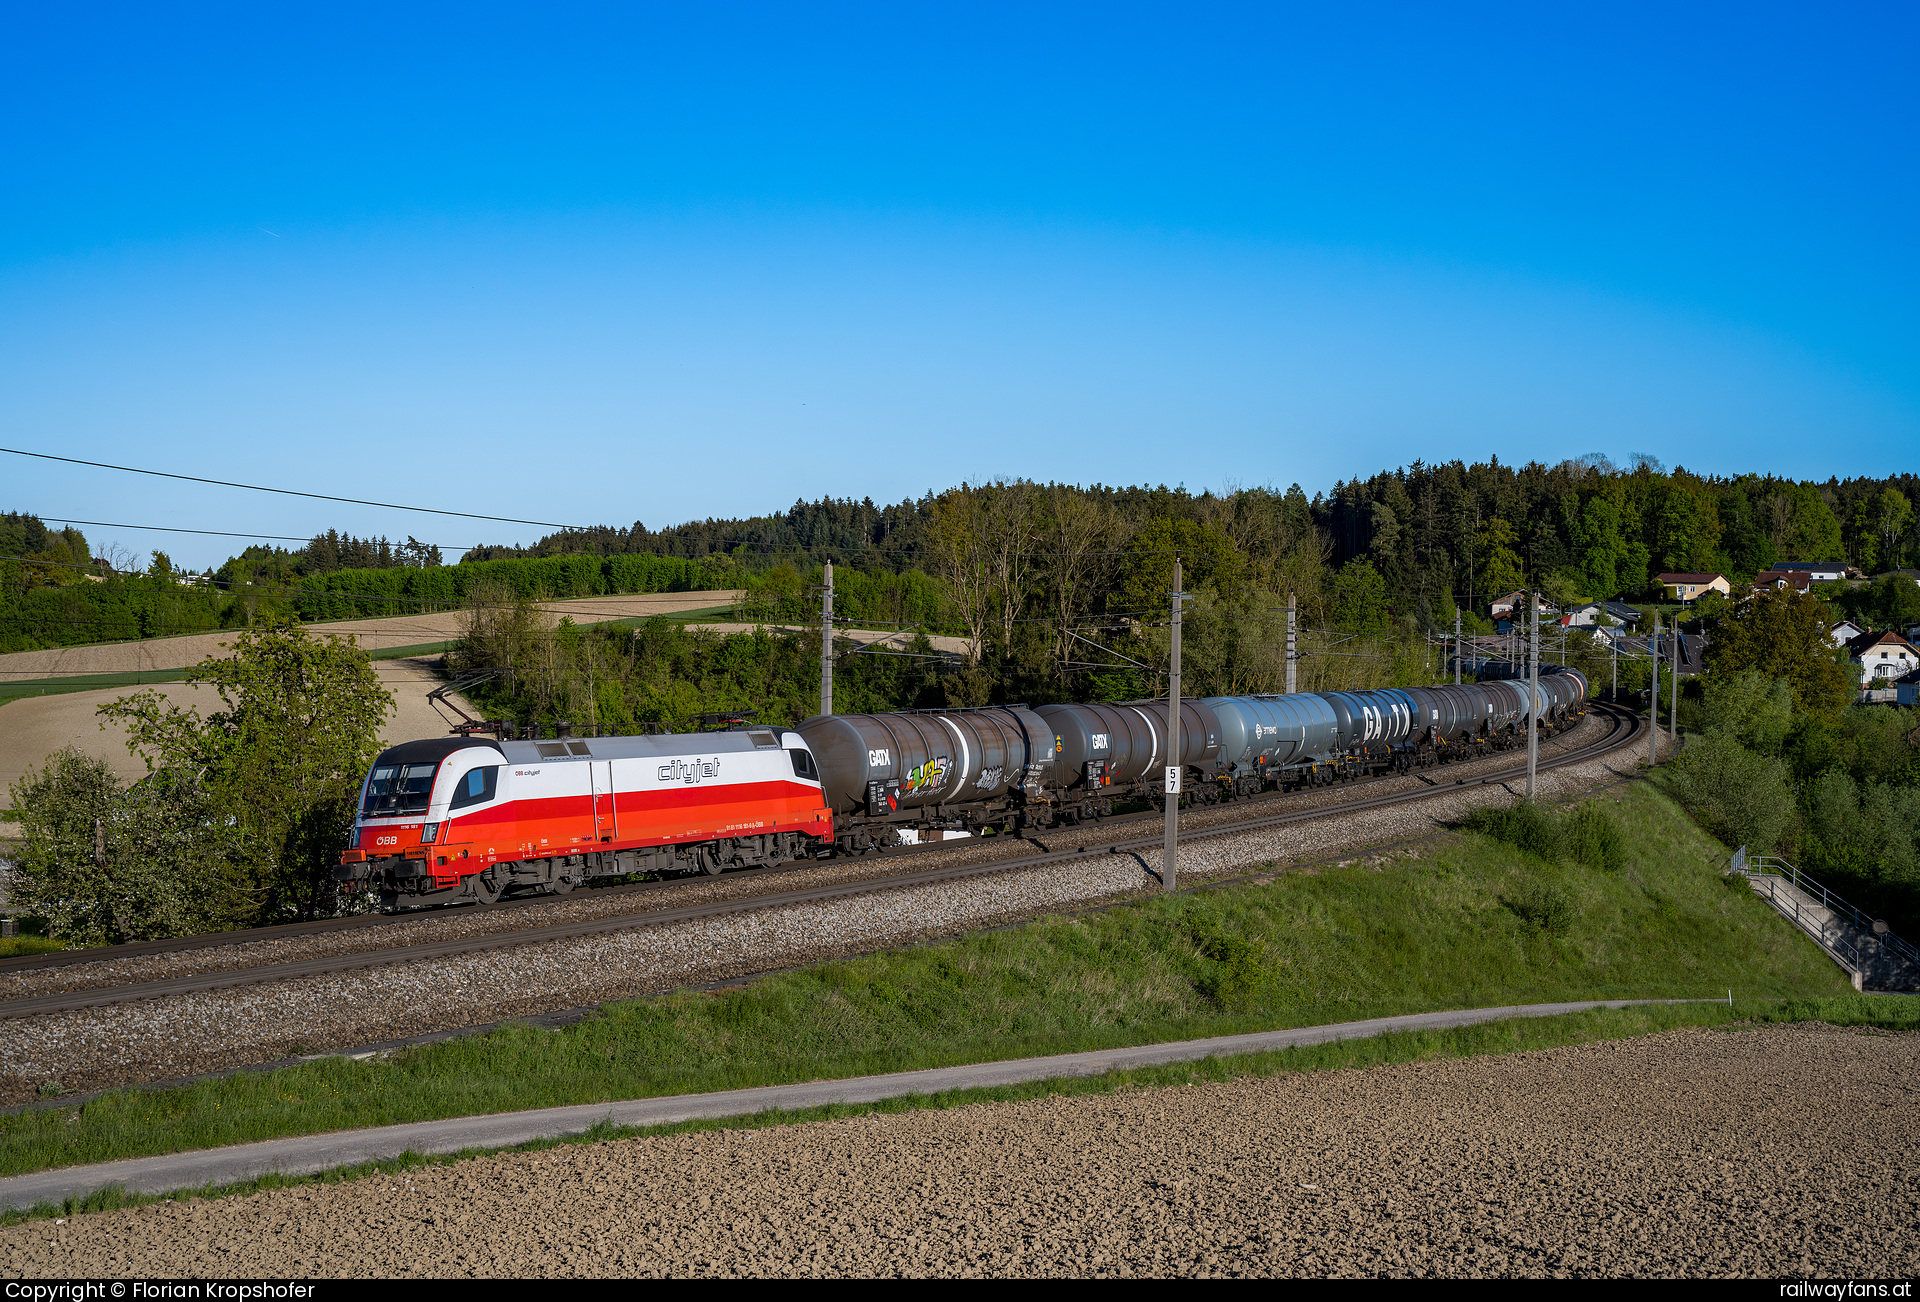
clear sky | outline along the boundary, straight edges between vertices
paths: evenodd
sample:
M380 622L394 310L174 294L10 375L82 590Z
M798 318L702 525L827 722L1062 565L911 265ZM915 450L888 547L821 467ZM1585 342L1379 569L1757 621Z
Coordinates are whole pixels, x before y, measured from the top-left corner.
M1918 10L1909 5L768 6L14 5L0 54L0 445L239 480L558 522L663 524L773 510L823 494L893 500L992 475L1210 487L1331 483L1419 459L1647 454L1700 471L1839 476L1913 469L1920 423L1915 235ZM544 531L206 489L0 456L0 510L304 536L329 526L448 544L531 540ZM90 538L214 564L240 543L88 528Z

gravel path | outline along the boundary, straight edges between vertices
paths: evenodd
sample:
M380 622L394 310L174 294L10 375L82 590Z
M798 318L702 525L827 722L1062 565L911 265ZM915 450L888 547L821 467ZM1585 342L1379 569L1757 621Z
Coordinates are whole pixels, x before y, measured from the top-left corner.
M1091 824L1043 832L1037 839L971 838L939 851L819 862L786 872L691 878L644 892L585 891L562 900L497 909L458 907L427 910L414 918L378 927L307 935L0 974L0 1000L108 987L482 935L496 935L550 925L741 899L756 895L885 878L901 872L971 864L1093 844L1105 845L1117 838L1152 835L1157 822ZM1427 781L1410 774L1251 802L1241 801L1182 812L1182 829L1189 831L1221 826L1251 818L1335 806L1359 798L1472 781L1512 763L1511 753L1433 770ZM1546 759L1604 736L1607 722L1590 717L1542 747Z
M1919 1146L1910 1082L1920 1065L1920 1037L1802 1025L1673 1033L1523 1054L1273 1077L1085 1098L1061 1098L571 1146L224 1200L175 1203L0 1229L0 1271L30 1278L252 1276L1029 1275L1910 1277L1920 1269Z
M28 1102L47 1079L82 1092L352 1047L698 985L876 950L1117 899L1149 889L1146 872L1158 869L1157 855L1101 855L956 882L887 891L824 903L795 905L382 968L33 1017L5 1023L0 1045L0 1103ZM1505 788L1474 786L1414 804L1366 811L1356 815L1214 838L1181 847L1181 875L1188 882L1430 834L1474 805L1511 800ZM1540 790L1547 797L1580 791L1631 772L1631 761L1609 756L1540 775Z

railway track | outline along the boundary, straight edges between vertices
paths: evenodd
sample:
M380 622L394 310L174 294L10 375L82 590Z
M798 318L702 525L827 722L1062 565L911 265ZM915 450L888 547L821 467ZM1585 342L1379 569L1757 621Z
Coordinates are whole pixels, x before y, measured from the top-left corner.
M1136 855L1142 858L1143 876L1157 870L1161 834L1126 836L1132 829L1160 823L1158 810L1106 819L1099 830L1120 835L1070 848L902 871L850 881L767 892L676 907L645 908L539 926L84 989L0 1001L0 1021L361 970L794 905L825 902L879 892L1033 869L1096 855ZM419 914L329 920L206 937L193 937L0 961L0 974L373 928L420 920ZM1525 773L1524 763L1428 786L1181 829L1182 844L1415 802L1476 786L1501 785ZM1591 712L1609 721L1606 735L1539 761L1542 772L1583 762L1626 746L1645 735L1638 715L1600 704ZM595 896L615 893L645 896L684 883L664 881L605 888ZM890 863L953 849L951 842L891 851ZM781 875L819 865L800 864L728 874L730 880ZM490 910L511 910L553 901L539 897L481 907ZM1276 795L1238 803L1258 811L1260 803L1285 799Z

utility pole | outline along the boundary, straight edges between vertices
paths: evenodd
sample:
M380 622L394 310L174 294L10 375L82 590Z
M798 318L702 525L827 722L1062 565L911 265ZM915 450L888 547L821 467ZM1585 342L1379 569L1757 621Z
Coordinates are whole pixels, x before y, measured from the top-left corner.
M1609 702L1617 702L1618 674L1618 660L1619 642L1618 638L1610 635L1609 637L1611 660L1611 674L1612 680L1609 697Z
M1181 759L1181 631L1183 599L1183 572L1181 562L1176 558L1173 578L1168 725L1168 748L1165 771L1165 830L1162 877L1163 890L1170 892L1175 889L1177 870L1177 829L1182 770Z
M1657 763L1659 665L1658 637L1659 633L1659 619L1657 608L1653 613L1653 625L1648 645L1652 670L1652 679L1650 693L1648 759L1649 768Z
M829 716L833 714L833 568L829 559L824 566L821 648L820 716Z
M1681 662L1680 632L1676 615L1671 631L1673 653L1669 656L1671 677L1669 732L1670 741L1677 741L1677 703L1679 671Z
M1529 707L1526 799L1530 802L1534 801L1538 751L1539 673L1539 615L1537 594L1528 591L1531 619L1528 658Z
M1298 644L1296 594L1291 588L1288 595L1286 642L1285 690L1287 694L1297 693L1297 676ZM1175 588L1181 587L1180 582L1176 577ZM1178 574L1178 562L1176 562L1176 574ZM1176 616L1176 630L1178 625Z
M1453 641L1453 647L1455 663L1454 668L1454 685L1461 685L1461 613L1457 605Z

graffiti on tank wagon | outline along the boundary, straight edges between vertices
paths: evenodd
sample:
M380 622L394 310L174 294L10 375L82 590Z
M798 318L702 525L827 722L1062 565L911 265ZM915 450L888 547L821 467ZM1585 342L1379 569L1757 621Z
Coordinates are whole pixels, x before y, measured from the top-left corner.
M981 791L991 790L999 786L1003 775L1004 766L996 766L982 771L974 785L975 789Z
M947 776L949 760L947 756L940 756L924 763L909 771L903 782L903 790L908 793L934 790L943 784Z

